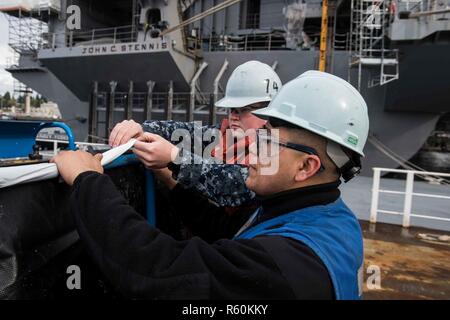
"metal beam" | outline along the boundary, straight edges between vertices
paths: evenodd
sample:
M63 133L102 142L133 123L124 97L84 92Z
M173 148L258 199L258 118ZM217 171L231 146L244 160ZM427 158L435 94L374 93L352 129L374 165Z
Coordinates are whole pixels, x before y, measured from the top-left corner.
M213 98L214 100L214 104L218 99L219 89L220 81L225 71L227 70L229 63L227 59L225 59L225 60L214 81L213 85L214 91L213 90L214 94Z
M326 69L326 65L327 43L328 21L328 0L322 0L322 15L321 26L320 45L319 66L319 71L323 71L323 73Z
M190 101L189 108L187 116L187 121L191 122L192 121L194 120L195 97L196 97L196 87L198 79L203 71L208 65L208 63L204 62L203 62L195 74L191 81L190 86L191 87L190 92Z
M435 10L431 11L415 12L409 12L409 15L408 13L407 18L417 18L422 16L426 16L438 14L445 14L450 12L450 8L445 8L447 9Z
M210 118L209 116L210 125L215 125L217 121L216 114L215 102L216 96L215 94L210 94L209 101L209 110Z
M147 84L148 89L146 97L146 104L144 108L144 120L151 120L152 116L153 102L153 92L155 84L155 82L153 81L148 81Z
M272 66L271 66L274 71L276 71L276 70L278 66L278 61L277 60L273 62Z
M108 138L111 131L112 131L114 122L114 118L115 100L115 92L117 85L117 81L112 81L109 83L110 87L109 99L108 103L106 115L105 136L105 138Z
M129 84L129 89L127 99L127 103L125 115L126 120L132 119L133 105L134 88L134 84L133 81L130 81Z
M98 94L98 83L96 80L93 84L93 89L91 94L90 107L89 131L89 142L93 142L93 137L98 135L97 134L97 121L98 123L97 116Z
M167 114L166 119L168 120L172 120L173 106L173 81L170 81L169 84L169 88L167 98L168 96L167 109Z

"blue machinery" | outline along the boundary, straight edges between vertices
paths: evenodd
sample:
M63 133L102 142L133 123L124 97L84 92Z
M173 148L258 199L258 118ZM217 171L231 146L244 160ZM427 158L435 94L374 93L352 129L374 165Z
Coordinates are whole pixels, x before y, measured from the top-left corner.
M60 128L64 130L68 138L68 150L76 150L75 140L71 128L64 123L60 122L27 121L17 120L0 120L0 159L21 158L27 157L32 153L36 140L37 135L42 129L49 128ZM146 170L146 209L147 219L150 224L155 225L156 222L155 213L154 181L152 173ZM108 165L105 169L109 169L133 164L138 161L134 155L125 154L120 157Z
M35 144L37 134L44 128L60 128L64 130L68 137L69 146L67 147L71 150L75 150L76 148L73 134L70 128L65 123L57 122L26 121L15 120L0 120L0 159L10 158L27 157L32 151L32 149Z

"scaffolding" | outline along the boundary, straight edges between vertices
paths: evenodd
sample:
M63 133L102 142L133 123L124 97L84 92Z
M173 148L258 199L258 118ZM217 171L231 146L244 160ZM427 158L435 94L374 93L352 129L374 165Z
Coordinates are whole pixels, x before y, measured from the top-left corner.
M362 67L375 69L370 74L368 83L368 87L386 84L399 78L398 51L394 49L389 49L386 43L386 37L391 17L391 12L390 12L392 0L352 0L351 5L350 55L349 66L358 68L358 90L361 90Z
M15 51L11 48L8 48L8 55L6 58L6 60L5 69L9 69L18 68L19 64L20 54Z
M14 79L13 82L13 95L16 99L17 98L20 96L25 95L32 94L33 92L30 88L23 83L19 81L16 79Z
M51 14L55 13L59 14L60 10L60 1L0 1L0 12L4 13L7 19L9 26L9 46L15 51L20 54L33 54L43 46L45 41L45 36L48 32L48 20Z

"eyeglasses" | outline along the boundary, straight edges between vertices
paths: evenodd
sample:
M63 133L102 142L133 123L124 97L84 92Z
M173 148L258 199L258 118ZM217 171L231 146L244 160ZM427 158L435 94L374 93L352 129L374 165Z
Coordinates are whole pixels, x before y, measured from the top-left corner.
M229 109L230 113L236 113L240 115L244 113L252 112L253 111L266 107L266 104L258 103L256 104L247 106L239 108L231 108Z
M289 149L301 152L312 155L316 155L320 158L318 152L314 148L300 144L289 142L284 141L280 140L277 134L273 134L273 131L269 129L262 129L257 131L256 137L257 145L258 149L259 147L258 153L261 154L261 147L266 148L265 152L271 157L279 154L280 147ZM319 171L326 170L321 161L321 166Z

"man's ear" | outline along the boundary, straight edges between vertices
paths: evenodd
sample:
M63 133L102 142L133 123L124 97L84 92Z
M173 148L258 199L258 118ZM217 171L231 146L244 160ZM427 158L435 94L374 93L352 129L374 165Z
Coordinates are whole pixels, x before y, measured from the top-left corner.
M308 179L313 176L319 171L321 166L321 162L320 158L316 155L305 155L305 156L301 158L298 162L296 174L294 178L296 182L302 182Z

